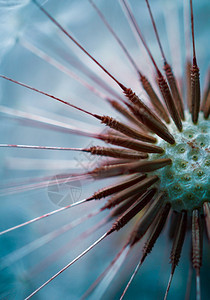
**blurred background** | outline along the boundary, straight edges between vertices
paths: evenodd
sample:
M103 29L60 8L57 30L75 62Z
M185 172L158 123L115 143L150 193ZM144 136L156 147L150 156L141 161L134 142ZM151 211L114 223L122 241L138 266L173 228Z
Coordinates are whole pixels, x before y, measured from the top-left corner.
M78 82L37 55L43 52L95 87L95 74L109 84L116 92L120 92L117 86L67 38L58 29L37 7L31 0L0 0L0 55L1 73L16 80L23 82L95 113L110 115L116 118L117 113L104 101L88 90ZM6 148L0 148L1 175L0 224L1 231L66 205L85 198L112 181L108 180L86 182L81 180L74 182L49 185L50 180L60 180L61 174L83 172L98 166L99 162L97 158L78 152ZM101 214L60 235L55 239L46 242L50 234L89 212L94 211L101 205L97 202L73 208L10 232L0 237L1 256L0 261L0 299L23 299L92 243L110 227L106 225L86 238L81 236L82 232L91 228L105 217L106 213ZM103 132L104 127L91 117L46 97L1 79L0 84L0 125L1 143L69 147L87 147L100 144L93 139L57 130L49 130L43 126L44 121L54 120L81 130L92 132ZM138 77L119 46L110 34L88 1L84 0L40 1L44 6L84 47L122 82L131 87L147 103L147 97L139 83ZM34 299L79 299L92 283L108 265L125 243L131 227L128 227L108 238L34 296ZM191 49L185 47L187 43L185 36L189 30L183 19L185 9L182 1L152 1L151 5L166 55L180 81L180 87L185 91L184 73L186 55L191 55ZM133 282L124 299L163 299L170 272L169 258L171 245L165 230ZM122 40L142 71L154 82L154 72L144 51L137 43L128 25L118 1L95 1L112 27ZM203 0L194 2L196 46L202 88L209 63L209 1ZM103 296L103 299L118 299L122 292L141 253L142 242L136 246ZM162 68L162 61L151 24L145 1L130 0L131 5L144 35L160 68ZM175 273L168 299L184 299L188 275L190 251L190 235L186 239L180 264ZM207 241L204 241L204 257L201 275L202 298L207 300L209 289L208 284L209 256L207 252ZM33 188L32 183L38 177L45 178L42 189ZM194 300L195 289L193 276L191 296ZM93 294L89 299L97 299ZM24 190L25 185L31 186Z

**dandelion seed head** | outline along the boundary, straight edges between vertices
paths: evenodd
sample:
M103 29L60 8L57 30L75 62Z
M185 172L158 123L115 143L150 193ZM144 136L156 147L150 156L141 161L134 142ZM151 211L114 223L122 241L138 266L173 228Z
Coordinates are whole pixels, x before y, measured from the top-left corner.
M203 204L209 197L210 184L208 175L209 173L209 158L210 160L209 147L210 140L209 131L210 124L203 117L200 113L198 125L191 122L191 117L189 113L185 111L186 119L183 123L183 128L182 132L179 132L173 123L168 126L174 137L176 142L173 146L159 138L158 139L157 145L164 149L164 154L152 154L150 158L168 158L172 159L172 165L156 171L154 173L160 177L160 182L158 188L167 192L168 200L171 204L174 210L180 212L183 210L187 210L189 212L196 208L201 209Z
M21 120L19 126L1 142L2 150L9 146L14 157L8 158L12 181L18 175L17 183L7 183L3 192L22 193L16 199L14 206L10 204L9 211L13 209L20 216L17 206L28 208L30 215L19 221L10 215L11 224L3 226L2 236L18 231L22 237L26 228L31 240L20 238L21 246L12 245L0 262L3 267L23 263L21 274L14 268L15 280L24 284L21 299L39 293L41 299L48 297L78 299L95 279L96 293L92 291L91 299L111 299L121 295L124 282L123 275L128 276L130 271L127 267L130 255L133 261L142 263L158 240L162 241L149 258L147 268L140 274L138 283L131 287L130 298L162 299L167 274L157 257L165 251L169 261L169 243L171 238L171 276L179 262L185 237L192 236L191 265L196 271L196 281L202 264L202 235L209 234L209 147L209 124L203 101L197 110L198 118L193 124L189 105L183 116L176 97L160 75L156 77L148 56L142 57L145 50L141 42L134 43L135 35L118 2L107 1L95 2L135 62L130 65L121 46L116 44L114 37L90 5L91 1L57 1L34 0L19 14L13 18L17 28L10 37L15 45L5 59L5 69L2 74L14 79L13 83L9 82L3 102L6 106L8 101L18 109L14 111L2 106L2 113ZM183 71L184 61L181 56L183 51L191 52L190 42L185 50L182 33L179 41L179 28L184 35L181 19L184 9L180 2L174 3L171 11L159 1L150 1L166 57L170 60L170 53L173 62L172 67L180 94L186 109L186 75ZM131 2L132 9L160 71L163 67L155 38L150 37L154 29L147 24L149 15L145 13L143 3ZM188 261L186 254L170 291L170 299L183 298L183 288L186 284L186 275L181 277ZM196 33L196 49L201 76L201 97L204 93L203 78L207 64L202 63L207 54L200 51ZM76 209L72 207L78 202L67 194L64 186L70 192L80 191L82 202ZM88 57L72 41L70 34L89 52ZM69 179L79 173L79 190ZM165 34L163 15L168 29L170 22L171 30ZM27 3L28 0L17 0L10 3ZM64 198L72 208L64 208ZM162 234L163 230L169 231L169 238ZM168 53L168 43L175 47ZM45 187L44 196L38 189ZM202 48L207 49L205 37ZM114 251L118 253L115 260L112 256ZM135 246L137 255L130 251ZM76 136L63 134L76 132ZM205 220L206 231L201 228ZM22 81L26 86L16 86ZM202 286L202 296L207 293ZM93 63L91 56L100 63ZM151 94L150 84L155 87ZM72 151L50 151L63 149ZM203 287L206 279L201 280ZM77 130L86 134L77 134ZM125 271L119 269L122 264ZM102 278L97 283L97 276ZM197 293L201 287L196 286Z

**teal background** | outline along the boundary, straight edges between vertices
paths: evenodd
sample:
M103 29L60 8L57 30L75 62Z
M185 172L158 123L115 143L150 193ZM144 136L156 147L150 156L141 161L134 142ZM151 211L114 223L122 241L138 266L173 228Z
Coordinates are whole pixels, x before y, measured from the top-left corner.
M20 39L26 39L81 75L71 63L77 61L74 53L79 54L84 62L103 79L110 83L115 90L119 92L118 87L112 82L86 57L67 40L63 39L53 24L30 1L14 0L5 1L0 0L1 73L67 100L88 110L113 116L117 115L107 104L73 80L35 56L21 46ZM88 238L71 243L83 231L101 220L106 214L94 218L13 263L8 267L0 271L0 299L23 299L104 233L108 226L101 229ZM45 6L87 49L121 81L132 87L143 99L147 100L138 82L138 78L119 47L86 0L63 1L49 0ZM78 162L86 161L89 169L97 165L97 161L93 161L79 153L20 149L0 149L1 177L1 189L17 180L27 180L34 177L53 176L63 172L78 171ZM37 294L33 299L78 299L109 263L124 244L129 231L128 227L108 238ZM79 127L79 129L97 128L101 132L104 127L92 118L47 98L0 79L1 105L40 115L64 120ZM165 230L129 289L125 299L163 299L170 271L169 258L171 245ZM88 138L56 132L22 124L13 118L0 114L0 129L1 143L57 146L70 147L83 147L99 143ZM0 206L0 228L3 230L58 208L49 198L47 188L9 195L1 193ZM74 208L0 237L1 258L31 242L73 220L100 206L99 202ZM117 1L96 1L112 26L120 36L143 71L153 76L131 33ZM203 0L194 2L196 45L202 87L209 62L209 1ZM186 239L180 264L175 273L168 299L184 299L189 263L189 255L190 235ZM103 299L118 299L123 290L141 252L142 245L138 245L113 281ZM160 68L162 61L151 27L145 1L131 1L131 2L144 34ZM167 8L166 2L152 0L151 4L166 54L171 63L171 56L167 40L163 14ZM174 66L175 73L183 72L185 50L182 1L176 1L180 27L180 46L182 60L180 66ZM209 292L208 282L209 256L207 252L207 242L205 239L203 267L201 273L202 299L207 299ZM109 183L105 181L82 184L81 199ZM65 253L57 254L45 268L44 261L66 243L69 245ZM191 299L194 299L195 291L193 276ZM77 121L87 122L87 128L82 127ZM67 160L73 162L68 165L64 166ZM30 167L26 165L31 161Z

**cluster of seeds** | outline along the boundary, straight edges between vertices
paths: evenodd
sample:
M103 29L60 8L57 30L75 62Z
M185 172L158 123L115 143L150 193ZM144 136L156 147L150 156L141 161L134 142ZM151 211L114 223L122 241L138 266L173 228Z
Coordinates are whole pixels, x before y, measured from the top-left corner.
M61 233L108 209L107 217L97 224L95 231L111 221L112 225L92 244L29 295L26 299L30 299L53 280L103 240L124 227L135 217L136 222L122 248L107 268L92 285L83 298L90 294L95 288L99 286L101 297L111 282L109 274L116 275L118 269L132 249L142 238L146 236L142 255L120 299L122 299L141 265L151 251L172 213L175 221L170 222L169 235L173 240L170 257L171 267L171 272L164 300L167 297L174 273L179 261L188 227L191 226L192 243L191 250L191 262L196 274L196 299L200 300L200 270L202 263L203 236L204 232L210 237L209 172L209 147L210 141L208 120L210 111L209 99L209 87L201 103L199 70L197 62L195 46L193 8L191 0L190 5L193 59L186 62L189 71L183 81L190 83L186 93L189 113L184 110L184 97L179 91L178 81L166 59L152 13L149 0L145 0L163 61L164 75L156 62L144 38L137 21L127 0L120 0L122 9L135 36L144 46L154 68L155 74L155 80L161 96L156 94L149 79L143 74L123 43L115 33L93 1L88 0L103 22L120 46L133 67L150 101L150 106L146 105L131 88L124 85L84 48L50 13L38 0L31 0L52 24L95 63L120 89L121 93L116 92L103 81L96 80L96 87L79 78L71 71L67 73L116 110L127 122L121 122L109 116L100 115L82 108L46 92L15 80L4 75L0 75L4 79L60 103L92 117L109 127L103 134L82 130L54 120L39 117L16 110L15 115L38 126L41 124L49 129L56 127L70 133L93 138L106 143L108 147L96 146L85 148L56 147L29 145L0 144L0 147L5 147L86 152L108 158L105 163L101 162L97 168L79 174L61 174L60 180L51 180L47 177L35 179L35 187L38 188L47 182L48 186L77 180L85 181L90 179L101 180L116 177L120 180L113 184L102 188L86 198L40 216L0 232L2 235L58 213L71 207L97 200L102 200L102 206L96 211L84 216L62 228ZM49 55L45 54L28 41L23 41L22 46L61 71L67 71L61 64ZM33 184L28 184L20 189L34 188ZM10 192L19 187L14 185L13 189L7 188ZM205 220L206 231L202 231ZM12 112L4 109L5 113L12 114ZM84 236L89 235L86 230Z
M171 166L167 166L163 169L153 172L160 177L159 189L167 191L168 200L171 204L173 209L180 212L183 210L191 211L196 208L202 211L202 204L210 198L210 180L209 176L210 156L210 150L209 146L210 142L210 138L209 134L210 130L210 124L205 120L201 114L200 115L198 124L193 124L190 119L190 115L186 112L186 121L183 121L183 129L180 133L172 123L169 127L176 141L175 145L171 145L160 139L158 139L157 145L164 149L164 154L152 154L150 158L170 158L173 162Z

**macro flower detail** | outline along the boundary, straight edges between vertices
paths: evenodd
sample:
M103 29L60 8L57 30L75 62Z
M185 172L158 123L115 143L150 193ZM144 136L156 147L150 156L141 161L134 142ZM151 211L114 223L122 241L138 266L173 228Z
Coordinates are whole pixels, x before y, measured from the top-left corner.
M158 145L165 150L164 154L153 154L153 158L171 158L173 162L172 166L164 168L164 172L156 171L157 175L160 176L160 189L167 191L173 209L180 212L184 209L190 211L196 207L198 208L202 207L203 203L209 199L209 191L205 188L208 184L209 180L208 176L209 160L209 149L207 145L209 145L209 137L207 133L209 132L209 123L207 122L200 115L199 122L200 123L195 125L190 122L190 116L187 114L188 122L187 120L183 122L183 129L182 133L179 132L173 127L173 135L176 141L176 145L169 146L164 141L159 141ZM170 126L174 127L172 123Z
M172 68L166 54L164 37L159 33L153 9L154 1L143 0L154 35L155 46L163 62L163 66L159 67L157 53L154 55L134 8L143 5L124 0L120 0L118 9L137 44L145 52L146 70L130 51L129 46L111 25L103 12L102 6L91 0L85 2L106 30L135 72L132 78L117 75L116 69L108 66L101 60L71 33L71 26L67 26L68 13L62 11L64 23L56 15L56 8L63 5L57 3L54 9L38 0L32 0L29 4L41 19L39 26L31 29L31 34L20 33L16 38L17 45L29 55L33 55L35 68L37 60L45 64L43 74L50 67L72 78L80 86L66 90L61 83L58 90L62 96L57 96L56 84L59 76L51 79L49 70L47 79L39 71L40 87L16 76L7 75L6 71L0 75L1 81L24 93L24 99L30 96L34 106L26 106L24 100L21 109L17 106L0 105L0 112L4 117L17 121L22 128L18 134L9 134L0 145L2 150L15 151L32 151L28 160L21 159L13 160L12 167L19 168L20 175L10 175L12 179L1 186L1 195L18 198L16 206L23 208L19 196L48 187L48 197L52 199L49 210L42 197L35 196L36 201L27 207L33 207L30 218L21 215L19 222L13 221L6 227L7 219L0 232L3 243L7 244L7 236L14 238L14 234L40 223L46 220L46 226L37 227L42 234L36 238L37 233L29 230L26 244L4 253L0 261L0 270L4 273L13 264L53 242L55 249L46 248L37 258L38 262L34 266L33 259L28 261L30 272L21 280L29 285L23 293L25 299L34 298L46 290L72 267L82 261L87 254L97 250L104 241L114 247L118 246L117 254L104 267L91 285L88 277L86 289L77 290L77 295L72 292L66 294L69 299L109 299L124 298L132 287L135 278L163 233L167 231L171 245L170 259L171 269L165 295L162 288L161 298L167 299L185 243L190 244L190 261L188 282L186 284L186 299L190 299L193 270L195 274L195 288L196 300L201 299L202 292L200 274L203 256L210 235L209 172L210 153L209 116L210 111L209 94L209 71L205 79L207 83L203 89L200 78L196 48L197 39L194 22L197 17L192 0L185 7L184 17L189 23L185 35L187 47L192 49L192 58L186 50L186 72L180 79ZM126 278L110 298L109 290L134 251L137 251L134 266L129 271ZM60 257L61 259L72 249L74 255L47 275L41 283L37 284L37 278ZM32 154L37 151L40 155L40 169L44 171L35 177L31 170L37 163ZM49 152L64 153L65 160L54 159L47 161L51 156L43 158L41 153ZM82 184L90 186L90 181L93 185L94 192L87 191L81 200ZM143 96L136 93L132 87L136 79L141 86ZM67 157L73 153L86 155L84 163L81 158L71 160ZM61 139L61 145L57 146L62 133L75 135L75 139ZM58 295L56 290L55 299L67 296L60 286ZM52 80L52 92L44 88L42 84ZM82 231L75 236L70 234L73 229L82 225ZM68 233L71 244L65 242L59 238ZM12 299L4 287L2 294L3 299ZM59 170L58 176L51 172L44 173L46 168ZM28 134L28 144L23 132L32 127L32 132ZM92 241L83 248L83 241L93 237ZM37 214L39 204L44 207L42 214ZM75 93L80 95L75 102L70 95ZM59 115L56 110L64 108L65 115ZM32 173L22 177L23 168ZM92 227L86 227L85 222L93 220ZM70 197L76 190L80 192L78 197ZM97 107L95 99L99 99L104 102ZM67 194L60 194L61 188L69 190ZM77 114L84 116L84 121L77 120ZM46 130L49 134L46 139L41 132ZM2 272L2 282L9 280ZM48 34L55 42L53 49ZM7 277L20 276L11 272ZM74 114L71 120L69 116L69 111ZM83 138L92 141L85 144ZM91 166L91 158L97 158ZM74 250L79 245L79 253ZM92 260L97 266L97 258ZM191 43L188 39L191 31ZM32 22L29 17L27 25ZM89 102L91 95L95 98ZM49 112L52 106L56 109ZM57 238L62 242L55 243ZM141 289L137 291L141 297ZM52 205L58 205L55 210ZM33 67L27 66L28 71ZM114 242L117 235L119 240ZM121 239L121 246L117 245Z

